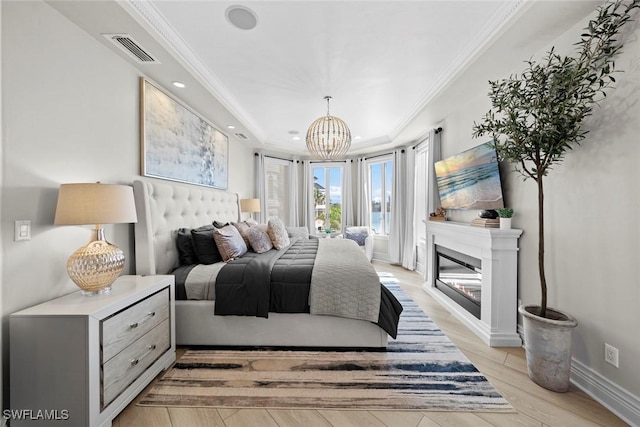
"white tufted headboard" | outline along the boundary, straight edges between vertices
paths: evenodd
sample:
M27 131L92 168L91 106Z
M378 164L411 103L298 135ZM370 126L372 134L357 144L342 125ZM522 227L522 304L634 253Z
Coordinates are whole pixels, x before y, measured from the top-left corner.
M176 183L135 180L133 184L138 221L135 225L135 244L136 274L166 274L178 265L178 256L175 240L175 231L180 228L194 228L211 223L215 220L223 222L240 221L239 194L204 187L192 186Z

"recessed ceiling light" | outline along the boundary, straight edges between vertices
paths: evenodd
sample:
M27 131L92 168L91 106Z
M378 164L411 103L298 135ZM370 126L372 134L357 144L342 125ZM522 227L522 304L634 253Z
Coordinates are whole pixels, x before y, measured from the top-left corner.
M299 141L301 138L298 136L294 136L292 139L292 140L297 141Z
M172 84L176 87L181 88L185 88L186 86L185 84L179 81L173 81Z
M352 139L357 140L362 139L362 137L360 136L356 136Z
M250 30L256 27L257 23L257 17L254 12L250 9L244 6L237 5L233 5L228 8L227 9L225 14L227 19L231 24L237 28L244 30Z
M233 125L227 125L227 128L230 129L235 129L235 126Z

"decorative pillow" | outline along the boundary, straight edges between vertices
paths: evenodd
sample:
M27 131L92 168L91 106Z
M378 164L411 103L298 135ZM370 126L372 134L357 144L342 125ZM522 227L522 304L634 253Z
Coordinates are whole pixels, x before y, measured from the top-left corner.
M367 233L357 232L359 233L346 231L345 234L345 238L353 240L360 246L364 246L365 245L365 241L368 236L368 234Z
M216 227L214 228L222 228L228 225L231 225L227 222L228 223L224 223L216 220L212 222L214 223L212 224Z
M244 221L250 226L254 226L258 224L258 222L252 218L250 218Z
M268 227L268 225L266 224L256 224L251 226L253 227L251 228L255 228L266 233L267 233Z
M250 225L246 223L248 222L242 221L244 222L235 223L237 222L232 222L231 225L232 225L237 229L244 240L247 247L249 247L250 243L248 238L246 234L249 229L250 229Z
M272 249L273 247L272 241L266 232L260 230L256 227L251 227L247 230L246 234L250 243L250 245L254 252L259 253L263 253L268 251Z
M231 225L213 230L213 237L222 257L222 260L226 262L235 258L239 258L247 252L247 247L237 228Z
M289 238L296 238L309 239L309 231L307 227L286 227L287 232Z
M181 228L176 231L176 245L178 252L180 265L189 265L198 264L199 262L198 258L193 245L193 240L190 228Z
M268 226L267 233L272 241L273 245L276 249L281 249L285 247L290 245L290 240L286 229L283 222L279 219L270 219L268 222Z
M211 264L222 261L223 259L213 237L213 232L216 228L212 225L207 225L191 230L191 234L193 241L193 245L195 253L200 264Z

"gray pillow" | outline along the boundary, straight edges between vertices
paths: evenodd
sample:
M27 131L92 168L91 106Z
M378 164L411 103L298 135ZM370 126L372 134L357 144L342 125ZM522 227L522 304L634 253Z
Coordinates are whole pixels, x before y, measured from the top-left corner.
M246 245L249 246L249 241L246 234L250 227L252 227L245 221L241 221L243 222L231 222L231 226L232 224L237 229L244 240Z
M252 227L247 230L246 235L249 241L250 245L254 252L259 253L263 253L268 251L272 249L273 245L271 240L266 232L260 230L256 227Z
M222 260L226 262L232 259L240 257L246 253L248 249L242 237L236 227L229 225L213 231L213 237L222 257Z
M213 232L216 228L214 225L210 224L191 230L191 234L193 241L193 247L199 263L202 264L211 264L222 261L223 259L213 237Z
M307 227L286 227L287 232L289 238L294 238L309 239L309 231Z
M176 239L176 246L178 251L179 257L179 261L180 265L189 265L198 264L199 262L197 255L194 248L193 242L193 238L191 233L191 229L187 228L181 228L177 230L175 235Z

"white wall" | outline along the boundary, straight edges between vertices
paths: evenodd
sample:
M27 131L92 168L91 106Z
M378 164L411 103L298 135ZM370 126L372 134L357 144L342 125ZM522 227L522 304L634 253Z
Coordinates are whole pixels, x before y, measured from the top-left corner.
M53 220L59 184L70 182L101 182L130 184L139 174L139 115L138 100L140 71L78 28L44 2L2 2L2 161L0 215L2 220L0 232L1 262L1 303L3 336L7 336L9 313L79 289L67 277L65 264L69 254L89 240L90 227L53 227ZM230 140L229 189L243 196L253 196L253 154L239 142ZM127 259L126 273L133 273L133 225L128 225L106 226L107 238L123 250ZM32 237L31 241L13 242L13 222L21 219L32 220ZM8 344L2 350L5 406L8 399ZM196 109L206 116L206 105L195 105ZM207 117L212 123L216 123L215 117Z
M637 403L640 398L640 372L637 368L640 357L640 339L636 329L640 323L640 289L636 264L640 259L640 229L636 216L640 210L640 145L638 141L640 130L640 48L638 23L631 23L623 53L616 62L617 68L625 71L616 76L618 86L594 111L594 116L585 124L591 131L581 145L568 153L563 163L556 166L545 180L546 210L546 258L550 305L573 314L580 321L574 335L574 359L595 377L633 395ZM530 180L525 182L506 164L502 166L505 204L514 208L513 226L525 230L520 242L518 290L523 303L539 303L540 296L537 269L537 195L535 183ZM486 141L491 138L472 139L473 121L479 121L490 106L487 95L489 88L486 84L465 88L462 96L455 85L429 108L442 114L432 113L433 121L443 120L442 155L447 157ZM563 51L571 51L571 44L578 39L586 19L552 42ZM604 341L620 349L620 367L616 368L603 362ZM496 80L522 70L523 64L506 64L500 72L489 77ZM528 51L521 48L514 50L521 60L538 57L548 49ZM457 211L447 213L453 220L468 221L478 213Z
M0 164L4 164L4 158L3 154L4 150L4 135L0 131ZM2 19L3 3L0 1L0 47L2 44ZM0 102L0 129L3 129L3 115L2 102ZM0 348L3 348L4 337L3 328L0 327ZM2 376L0 376L0 402L3 402L3 397ZM2 197L0 197L0 224L4 223L2 212ZM0 101L2 98L2 71L0 66ZM3 274L3 257L0 255L0 279ZM0 228L0 254L3 253L4 244L1 238L2 233ZM0 352L0 366L3 366L3 361L4 359L3 352ZM2 293L0 288L0 310L2 306ZM0 188L2 188L3 178L0 172Z

